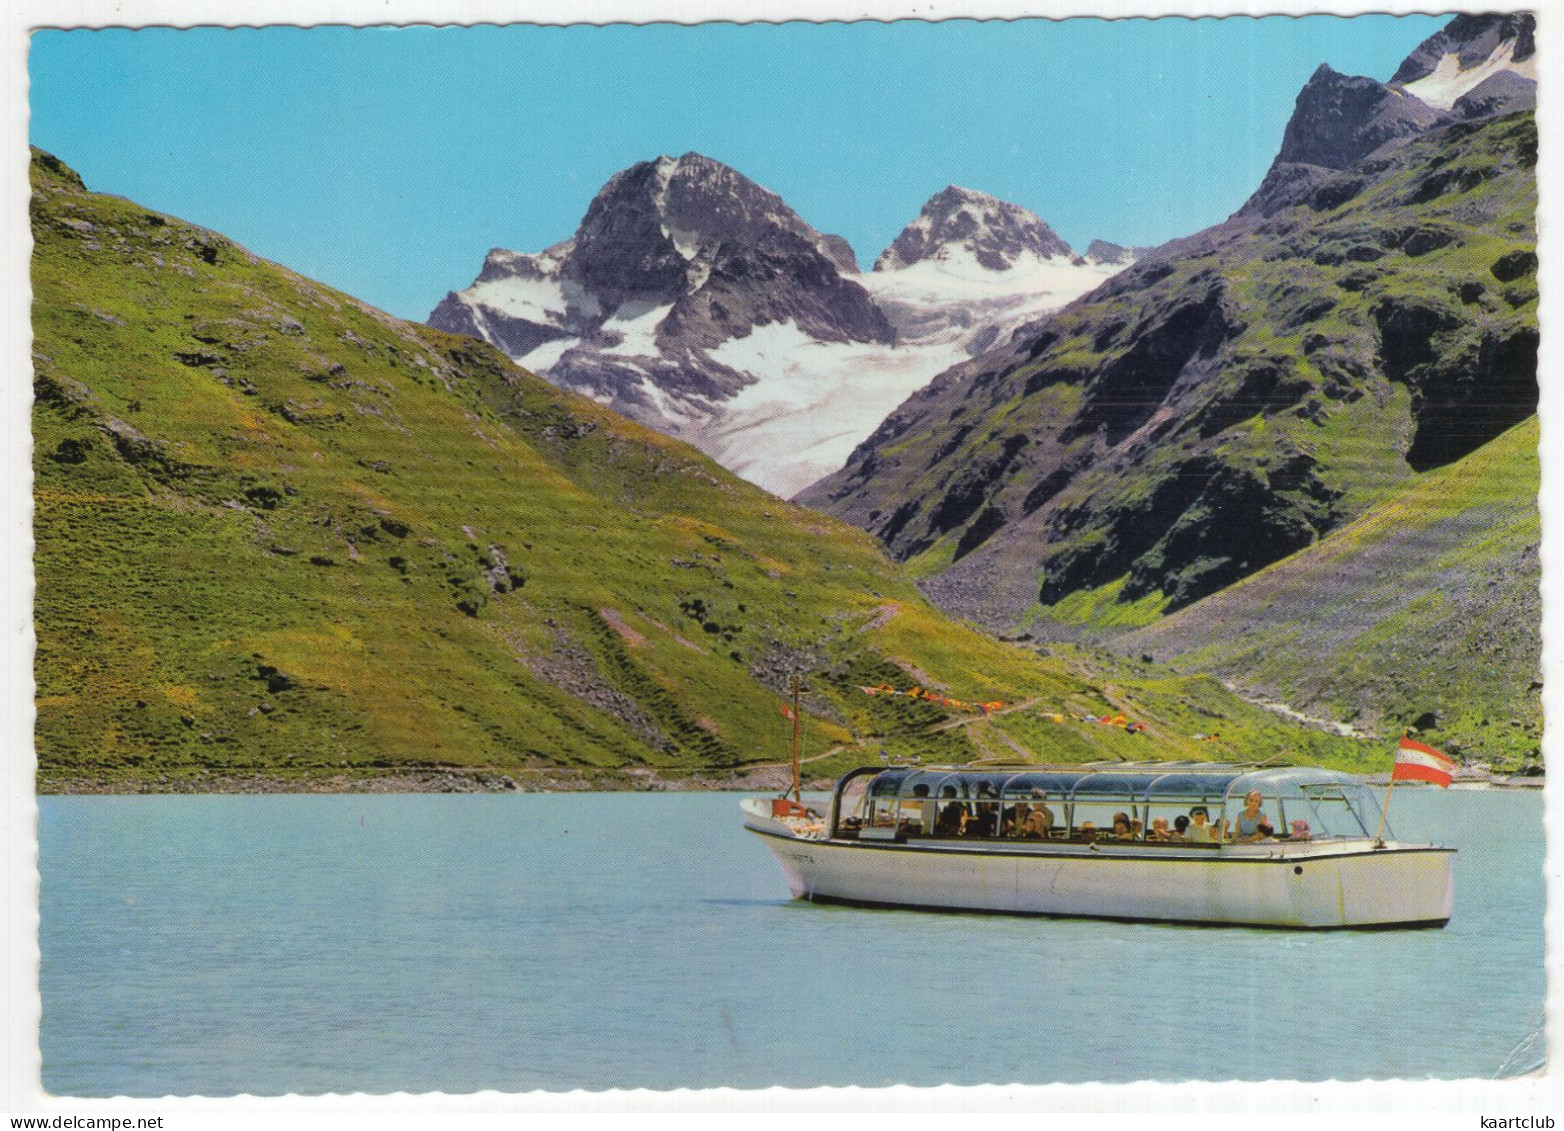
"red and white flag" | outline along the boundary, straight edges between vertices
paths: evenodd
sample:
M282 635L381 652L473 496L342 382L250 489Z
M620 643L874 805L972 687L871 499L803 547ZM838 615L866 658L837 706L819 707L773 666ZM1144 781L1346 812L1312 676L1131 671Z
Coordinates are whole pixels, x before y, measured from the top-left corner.
M1403 736L1400 741L1400 745L1391 780L1414 780L1428 782L1443 788L1448 787L1458 766L1454 760L1438 750Z

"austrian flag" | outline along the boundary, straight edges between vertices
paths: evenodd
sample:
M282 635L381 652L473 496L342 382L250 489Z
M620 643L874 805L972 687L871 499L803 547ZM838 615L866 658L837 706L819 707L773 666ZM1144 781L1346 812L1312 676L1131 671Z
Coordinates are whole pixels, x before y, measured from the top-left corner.
M1429 782L1444 788L1449 786L1457 766L1456 761L1437 750L1403 735L1392 775L1392 780L1415 780Z

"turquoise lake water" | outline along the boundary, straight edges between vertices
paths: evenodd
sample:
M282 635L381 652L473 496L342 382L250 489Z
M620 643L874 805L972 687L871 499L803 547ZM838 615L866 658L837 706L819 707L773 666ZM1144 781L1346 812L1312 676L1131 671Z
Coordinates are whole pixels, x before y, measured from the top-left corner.
M1308 933L827 908L793 901L768 850L740 827L736 794L125 797L40 798L42 1074L47 1091L78 1096L711 1087L1391 1078L1508 1076L1544 1062L1543 803L1539 792L1448 792L1398 790L1390 816L1399 836L1457 846L1455 917L1444 930Z

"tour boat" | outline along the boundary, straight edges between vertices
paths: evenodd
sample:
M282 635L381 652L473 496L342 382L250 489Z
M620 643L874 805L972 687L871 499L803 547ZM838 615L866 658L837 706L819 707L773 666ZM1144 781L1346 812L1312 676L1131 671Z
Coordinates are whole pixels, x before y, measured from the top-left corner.
M1443 926L1451 918L1453 848L1395 841L1367 786L1350 774L1317 768L1198 763L1102 764L1067 766L862 767L841 778L823 815L794 797L747 799L741 802L745 827L762 837L777 859L796 899L861 906L1311 929ZM1259 793L1259 818L1245 798Z

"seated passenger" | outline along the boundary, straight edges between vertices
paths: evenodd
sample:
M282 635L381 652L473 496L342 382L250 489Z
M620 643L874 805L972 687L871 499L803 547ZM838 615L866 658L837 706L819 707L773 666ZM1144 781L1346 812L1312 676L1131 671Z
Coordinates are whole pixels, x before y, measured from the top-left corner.
M1003 836L1021 836L1030 835L1025 830L1034 817L1040 816L1043 823L1044 834L1054 826L1054 813L1045 803L1047 794L1042 790L1034 788L1029 795L1030 801L1020 801L1007 810L1003 827Z
M967 812L965 805L958 801L943 800L956 797L956 789L950 785L942 789L941 796L942 800L935 827L935 836L960 836Z
M1252 843L1263 839L1260 829L1261 825L1269 826L1269 819L1261 809L1262 796L1258 790L1251 790L1245 796L1244 808L1236 818L1233 836L1235 843Z
M1209 819L1208 809L1204 806L1197 806L1191 809L1189 817L1190 823L1186 830L1186 836L1188 840L1198 843L1209 843L1218 839L1218 830L1208 823Z
M1167 818L1159 817L1153 819L1150 839L1157 841L1170 841L1172 837Z
M1127 814L1121 812L1114 815L1113 819L1112 836L1118 840L1134 840L1134 834L1131 820Z
M1032 804L1031 809L1032 815L1041 815L1045 831L1051 831L1055 823L1054 814L1051 808L1046 805L1047 793L1039 788L1034 788L1031 792Z
M1083 838L1089 841L1095 841L1097 838L1097 831L1093 822L1089 821L1083 822L1078 831Z
M1311 839L1311 835L1310 826L1307 820L1299 819L1291 821L1291 839L1296 840L1307 840Z
M1186 839L1188 828L1190 824L1190 818L1186 815L1181 814L1176 816L1173 823L1174 827L1174 839L1181 840Z
M1047 836L1050 828L1050 822L1043 811L1034 809L1028 816L1018 835L1027 838L1043 838Z
M985 802L977 805L975 813L969 814L963 826L961 835L991 837L996 835L999 815L997 805Z
M1001 836L1016 836L1021 835L1021 830L1029 816L1029 806L1024 802L1019 802L1004 809L1001 824Z

